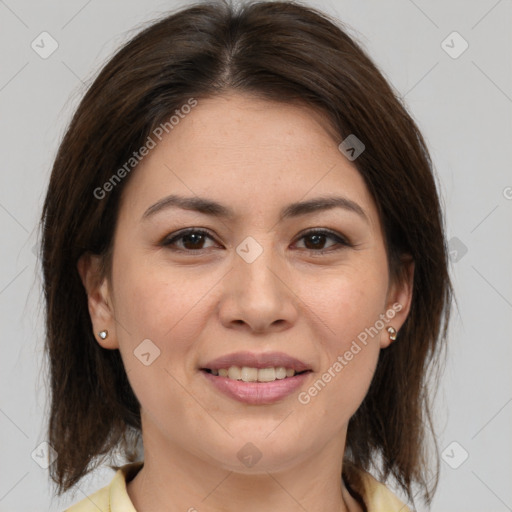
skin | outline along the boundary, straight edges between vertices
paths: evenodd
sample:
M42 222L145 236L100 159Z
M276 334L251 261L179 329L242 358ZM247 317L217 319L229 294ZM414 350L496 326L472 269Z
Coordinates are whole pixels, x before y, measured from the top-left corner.
M219 511L304 510L330 512L363 510L340 480L348 421L367 393L381 351L391 343L385 327L306 405L299 403L296 392L272 405L247 405L222 395L208 382L198 368L213 358L243 349L256 352L283 351L307 363L314 369L301 391L307 390L351 345L357 336L397 303L403 307L388 324L399 330L409 313L414 265L408 264L408 279L401 284L390 281L382 228L375 204L354 164L342 154L322 115L306 107L276 103L248 96L232 94L201 101L143 160L124 188L115 234L111 277L100 277L98 257L88 254L79 261L79 270L88 295L89 309L95 333L107 328L108 339L96 338L103 348L120 350L130 383L141 404L145 466L126 487L137 511ZM170 194L207 197L235 209L234 219L221 219L193 211L169 208L142 219L147 208ZM278 222L279 211L289 204L323 195L342 195L360 205L368 219L339 207ZM160 244L165 237L189 227L203 228L212 234L198 243L185 238L168 247ZM248 235L254 238L264 251L253 263L247 263L235 250ZM147 367L132 352L147 338L162 351ZM317 241L300 233L313 228L329 229L350 240L354 247L340 245L328 236ZM245 467L236 455L250 441L263 456L253 467ZM319 249L330 251L318 256Z

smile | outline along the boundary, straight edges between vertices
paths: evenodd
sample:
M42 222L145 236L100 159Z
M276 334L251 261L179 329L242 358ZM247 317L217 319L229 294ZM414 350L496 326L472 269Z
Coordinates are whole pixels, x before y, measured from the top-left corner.
M312 372L308 370L296 374L294 370L287 370L283 367L259 369L247 367L231 367L227 369L214 370L219 374L214 375L213 370L203 369L199 372L206 378L207 383L222 394L240 402L252 405L260 405L271 404L284 399L303 386L305 381ZM283 368L285 373L283 378ZM260 371L262 376L260 381Z

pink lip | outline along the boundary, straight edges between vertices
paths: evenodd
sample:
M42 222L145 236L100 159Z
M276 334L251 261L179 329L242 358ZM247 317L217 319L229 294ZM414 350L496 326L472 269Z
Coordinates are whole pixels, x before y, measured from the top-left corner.
M199 368L204 369L216 370L221 369L227 369L232 366L257 368L259 369L273 367L284 367L288 369L294 369L296 373L313 369L304 362L281 352L255 353L244 351L246 352L238 352L222 356L206 363Z
M280 400L291 394L301 386L309 376L311 372L304 373L283 379L270 382L245 382L224 377L216 376L204 370L200 372L218 390L229 397L247 404L256 405L270 404Z

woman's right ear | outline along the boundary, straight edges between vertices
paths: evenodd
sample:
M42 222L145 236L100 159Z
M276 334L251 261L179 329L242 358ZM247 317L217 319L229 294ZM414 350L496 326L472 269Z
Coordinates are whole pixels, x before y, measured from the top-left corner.
M94 331L94 335L99 344L106 349L114 349L118 348L115 326L114 313L111 300L108 280L102 273L101 256L90 253L85 253L78 259L77 268L87 295L89 312ZM100 336L100 332L106 331L107 335Z

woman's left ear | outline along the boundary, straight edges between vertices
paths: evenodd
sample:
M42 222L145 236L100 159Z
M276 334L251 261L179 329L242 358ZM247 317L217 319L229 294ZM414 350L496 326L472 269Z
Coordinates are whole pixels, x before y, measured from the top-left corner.
M409 255L402 256L402 271L400 277L392 282L389 287L385 315L386 320L385 325L381 332L380 348L386 348L393 342L399 342L400 337L399 332L406 320L411 307L413 293L414 273L415 264L413 258Z
M95 338L102 347L108 349L114 349L119 348L117 340L115 326L116 326L113 308L107 278L101 276L101 257L88 253L81 256L77 264L77 268L87 295L88 307Z

